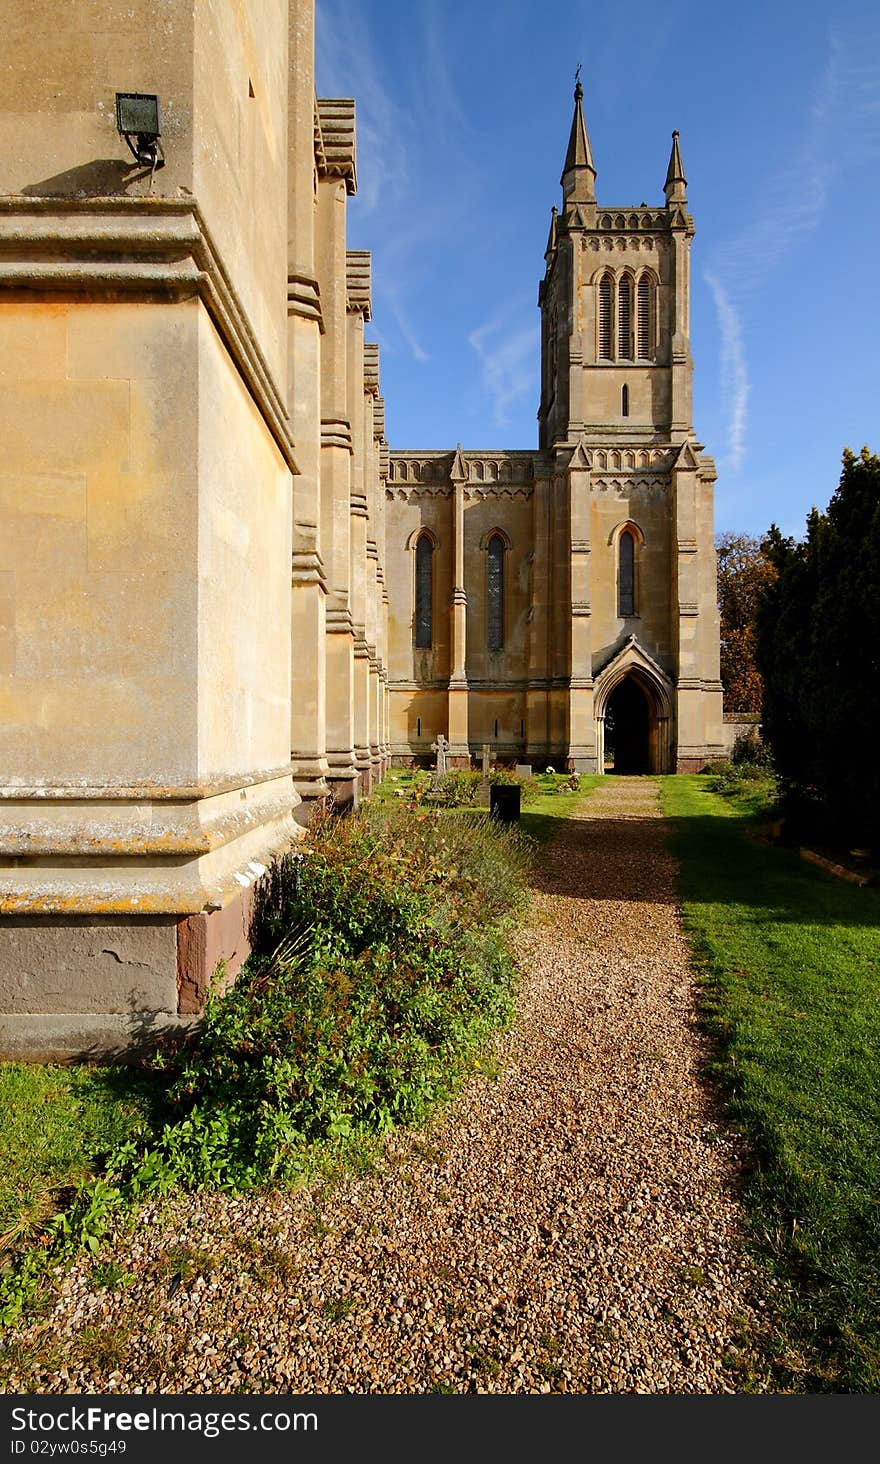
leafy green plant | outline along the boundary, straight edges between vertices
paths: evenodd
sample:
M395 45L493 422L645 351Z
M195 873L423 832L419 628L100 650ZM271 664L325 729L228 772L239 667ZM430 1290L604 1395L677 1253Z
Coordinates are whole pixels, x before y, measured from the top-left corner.
M441 777L438 791L445 805L452 807L459 807L474 804L481 781L481 773L466 769L451 769Z
M96 1254L139 1200L180 1186L240 1190L277 1179L292 1181L314 1166L316 1147L356 1149L396 1124L418 1124L476 1062L490 1032L507 1022L512 1010L513 965L505 941L505 925L521 896L532 845L518 832L500 828L485 815L411 812L397 805L367 805L351 818L318 820L303 845L275 865L264 883L254 920L254 953L231 990L211 992L198 1040L187 1052L161 1063L166 1105L161 1124L115 1145L99 1177L85 1176L70 1187L64 1207L44 1222L38 1244L0 1274L0 1319L13 1322L47 1268L84 1248Z

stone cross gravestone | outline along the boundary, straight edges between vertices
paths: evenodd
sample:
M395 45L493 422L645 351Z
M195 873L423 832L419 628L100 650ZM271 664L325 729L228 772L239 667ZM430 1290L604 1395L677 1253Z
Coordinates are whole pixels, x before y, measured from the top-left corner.
M432 791L436 791L439 787L442 778L447 770L447 756L449 743L443 734L439 733L435 742L431 743L431 750L436 753L436 767L432 779Z

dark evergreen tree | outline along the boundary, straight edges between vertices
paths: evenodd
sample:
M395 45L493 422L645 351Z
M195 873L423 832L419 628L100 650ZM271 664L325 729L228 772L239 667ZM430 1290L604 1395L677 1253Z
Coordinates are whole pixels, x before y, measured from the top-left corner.
M858 455L845 451L841 480L825 513L810 512L805 541L784 538L774 524L763 544L765 554L776 569L776 578L763 589L757 614L757 663L764 680L763 734L771 749L784 787L794 832L880 847L880 503L880 460L865 449Z

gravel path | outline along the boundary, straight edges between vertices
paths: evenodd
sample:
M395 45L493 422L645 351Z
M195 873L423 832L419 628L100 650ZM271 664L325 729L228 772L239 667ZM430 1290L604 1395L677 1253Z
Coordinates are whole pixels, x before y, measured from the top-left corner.
M96 1291L89 1262L66 1275L55 1311L17 1339L18 1373L6 1386L43 1392L441 1392L716 1393L736 1391L735 1373L726 1365L762 1308L758 1287L738 1245L737 1157L698 1075L705 1048L694 1015L694 993L654 780L608 781L583 803L542 856L531 924L519 940L524 973L516 1025L501 1043L501 1076L478 1078L427 1134L394 1138L379 1173L292 1195L191 1197L146 1215L112 1252L116 1264L137 1278L129 1284Z

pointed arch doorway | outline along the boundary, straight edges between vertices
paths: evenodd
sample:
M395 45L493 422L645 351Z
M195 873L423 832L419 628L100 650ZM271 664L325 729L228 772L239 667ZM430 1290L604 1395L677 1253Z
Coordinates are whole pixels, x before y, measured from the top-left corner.
M602 670L596 679L594 690L598 770L627 774L667 772L671 766L673 686L663 669L631 636Z
M650 726L651 712L648 692L631 676L625 676L609 695L605 711L605 766L611 761L611 770L618 774L639 774L651 772Z

